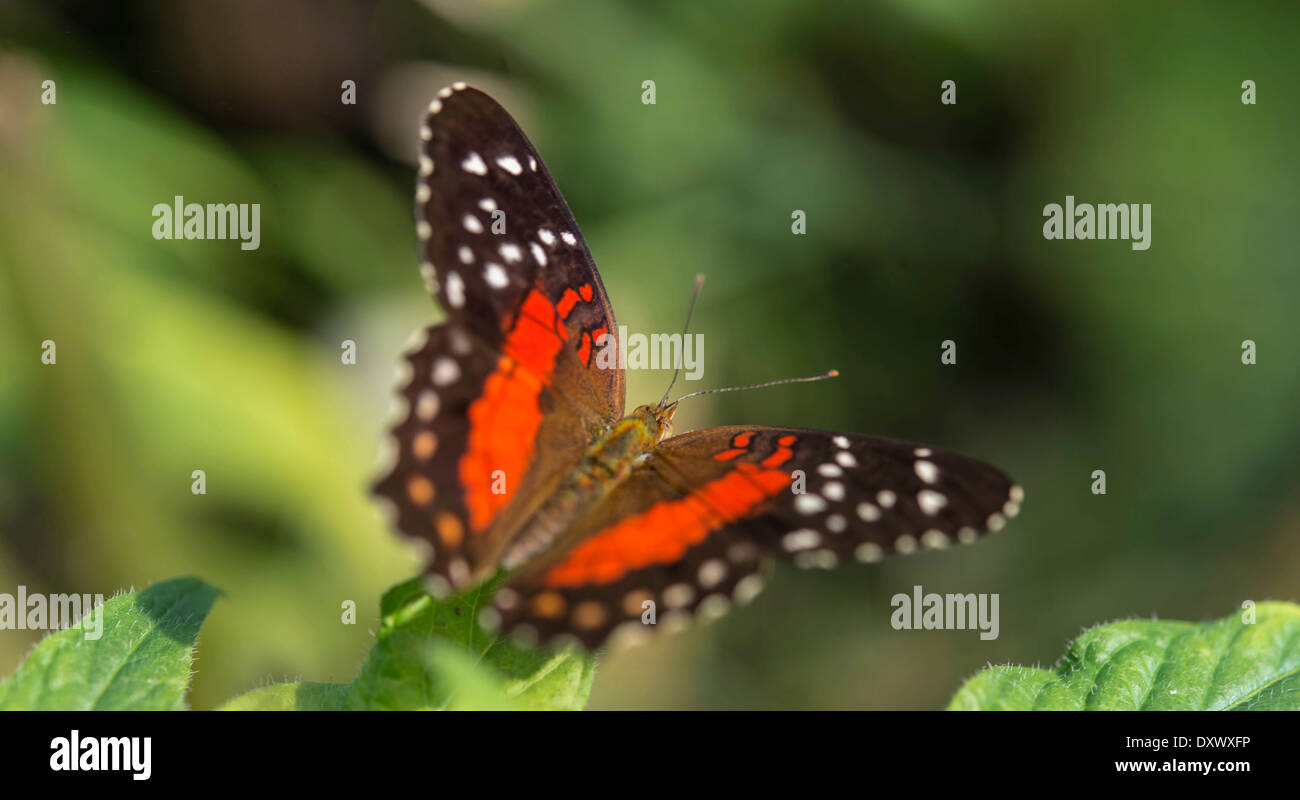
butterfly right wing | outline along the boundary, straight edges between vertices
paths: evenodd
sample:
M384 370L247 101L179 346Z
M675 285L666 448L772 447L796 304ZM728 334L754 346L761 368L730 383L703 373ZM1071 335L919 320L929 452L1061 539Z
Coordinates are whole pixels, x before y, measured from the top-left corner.
M692 432L660 443L646 463L564 537L568 546L512 575L495 600L504 631L523 627L544 639L569 634L592 648L620 630L635 634L653 630L642 618L652 606L670 628L694 615L717 616L735 602L748 602L764 585L760 574L768 556L784 556L805 567L830 567L847 560L873 562L890 553L904 554L974 541L981 533L999 529L1018 512L1024 492L995 467L954 453L877 437L762 426L737 426Z

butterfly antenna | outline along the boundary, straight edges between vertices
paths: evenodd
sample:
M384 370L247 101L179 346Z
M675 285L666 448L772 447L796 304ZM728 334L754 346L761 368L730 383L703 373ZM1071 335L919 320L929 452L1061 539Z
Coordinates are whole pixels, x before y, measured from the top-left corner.
M702 273L697 274L688 310L682 332L683 347L693 312L705 278ZM668 397L673 388L682 368L682 363L679 357L672 380L659 404L660 407L664 407Z
M811 376L782 379L744 386L717 388L699 391L684 396L675 401L674 405L685 399L701 395L724 392L738 391L794 383L810 382L837 377L839 372L833 369L826 372Z

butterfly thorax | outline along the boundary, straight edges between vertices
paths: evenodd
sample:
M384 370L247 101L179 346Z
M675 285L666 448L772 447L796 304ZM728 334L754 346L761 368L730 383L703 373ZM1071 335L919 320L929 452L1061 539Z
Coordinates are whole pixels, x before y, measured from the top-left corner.
M599 482L623 479L637 466L656 444L671 433L671 417L675 406L668 409L646 406L640 406L630 415L615 423L588 447L576 475L579 480L591 480Z

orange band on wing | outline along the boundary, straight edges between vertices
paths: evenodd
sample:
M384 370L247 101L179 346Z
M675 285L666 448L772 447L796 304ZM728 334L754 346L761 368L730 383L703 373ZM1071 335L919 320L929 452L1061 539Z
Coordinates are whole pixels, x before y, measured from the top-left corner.
M571 288L567 288L562 295L555 307L560 317L566 319L580 300L579 294Z
M469 428L466 447L459 464L459 472L472 531L482 532L509 501L515 487L522 479L533 457L533 443L543 420L537 398L553 372L555 358L564 343L550 325L557 311L549 300L536 289L525 298L514 327L507 334L497 369L486 378L482 395L468 407ZM493 473L499 470L504 474L504 492L493 493Z
M590 334L584 331L578 350L578 356L584 365L589 365L592 341Z
M711 531L751 515L754 510L791 483L791 477L783 471L761 469L751 464L740 463L735 471L706 484L695 493L679 500L662 501L597 533L577 546L564 561L549 570L543 580L548 587L558 588L613 582L633 570L656 564L672 563L682 558L688 548L703 541Z

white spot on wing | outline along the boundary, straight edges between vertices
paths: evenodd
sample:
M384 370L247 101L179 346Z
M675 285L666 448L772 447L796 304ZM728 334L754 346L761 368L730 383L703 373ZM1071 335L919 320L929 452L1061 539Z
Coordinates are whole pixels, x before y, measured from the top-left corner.
M534 258L540 266L546 266L547 260L545 252L541 246L534 242L529 245Z
M503 258L509 262L518 262L522 260L522 252L518 245L511 243L505 243L500 248L500 252Z
M432 369L431 378L434 384L440 386L447 386L457 381L460 376L460 367L454 359L446 356L442 356L435 361Z
M450 348L454 354L463 356L468 355L472 346L469 338L465 331L458 327L453 327L448 330Z
M859 545L855 550L854 555L857 560L864 563L873 563L879 561L883 557L884 553L883 549L877 544L870 542L866 542Z
M727 572L727 567L724 561L714 558L704 562L699 568L697 577L700 585L707 589L712 588L720 583L725 579Z
M695 590L691 585L684 583L678 583L670 586L665 589L662 594L662 599L665 605L670 608L682 608L689 605L695 599Z
M740 605L745 605L754 599L761 591L764 585L763 578L759 575L755 573L747 576L738 582L733 591L733 599Z
M931 462L923 460L919 460L914 464L914 469L918 477L927 483L934 483L938 477L938 468Z
M497 164L507 171L516 176L522 174L522 167L519 161L513 155L505 155L496 159Z
M789 552L795 552L815 548L820 544L821 538L819 532L809 529L801 529L786 534L782 539L782 547Z
M936 514L947 505L947 500L946 496L939 492L928 489L924 489L917 493L917 502L923 512L932 516Z
M474 151L471 151L461 164L462 168L467 172L481 176L487 174L487 168L486 164L478 153Z
M508 275L501 265L490 262L485 265L484 277L485 281L492 287L498 289L505 288L509 283Z
M921 537L921 544L928 549L944 549L949 543L948 535L937 529L930 529L923 533Z
M416 414L422 421L427 422L432 421L437 415L440 406L438 396L433 390L423 390L417 399L416 408Z
M444 289L448 304L453 308L459 309L464 305L465 299L465 286L462 278L456 271L448 271L446 278Z
M807 515L818 513L826 509L827 505L826 501L822 498L816 495L807 494L797 495L794 501L794 506L797 511L802 514Z
M482 233L484 229L481 223L477 218L470 214L465 214L463 221L463 225L468 232L477 234Z

